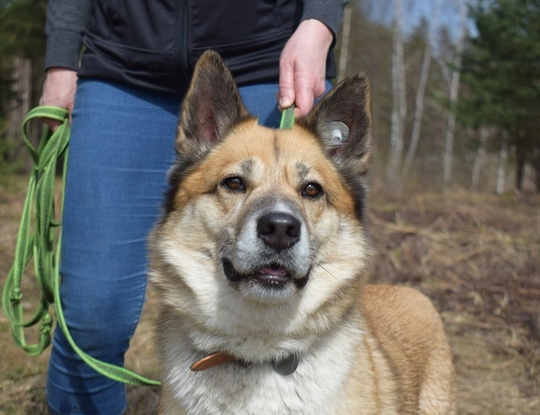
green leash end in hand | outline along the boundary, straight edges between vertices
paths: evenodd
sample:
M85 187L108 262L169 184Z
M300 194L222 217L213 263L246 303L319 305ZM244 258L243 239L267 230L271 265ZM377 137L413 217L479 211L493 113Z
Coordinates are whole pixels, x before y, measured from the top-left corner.
M289 129L293 127L295 119L294 116L294 110L295 106L293 104L292 106L283 110L279 128L282 129Z

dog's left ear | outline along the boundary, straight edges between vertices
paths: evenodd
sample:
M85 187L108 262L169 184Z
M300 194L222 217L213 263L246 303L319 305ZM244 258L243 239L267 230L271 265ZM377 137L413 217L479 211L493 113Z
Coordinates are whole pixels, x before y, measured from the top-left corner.
M183 102L178 136L176 143L176 149L185 159L196 160L203 156L217 143L225 136L235 123L249 116L245 108L232 76L222 59L216 52L206 51L197 62L189 89Z
M371 148L371 101L369 81L364 73L346 78L340 83L321 100L304 120L308 127L314 131L319 139L323 148L340 169L344 169L355 175L364 175L367 171Z

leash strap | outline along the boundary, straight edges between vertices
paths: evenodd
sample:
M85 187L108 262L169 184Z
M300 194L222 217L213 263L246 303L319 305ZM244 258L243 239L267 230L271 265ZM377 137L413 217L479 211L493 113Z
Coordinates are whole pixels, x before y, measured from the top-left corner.
M57 108L36 108L27 115L22 126L22 136L32 158L34 165L28 186L28 191L24 205L15 251L14 261L6 280L2 297L3 309L11 324L14 342L29 354L35 356L40 354L50 344L53 320L48 305L54 301L54 285L53 276L57 267L54 251L57 240L59 223L54 218L54 187L57 159L65 154L69 137L69 126L67 120L67 111ZM34 268L41 294L40 301L34 314L28 321L24 321L22 303L24 297L21 288L22 277L33 256L34 258ZM45 116L63 123L54 134L44 133L37 149L29 142L27 131L28 122L33 118ZM38 343L31 344L27 343L24 329L33 326L40 323Z
M2 295L2 307L11 325L12 336L16 345L32 356L40 355L51 343L53 320L50 309L53 303L58 324L71 346L83 361L99 373L109 378L126 384L139 385L159 386L161 382L147 378L121 367L101 361L85 353L75 342L71 335L63 314L60 297L60 274L59 270L61 246L61 220L57 219L54 199L57 165L63 156L61 206L63 202L70 130L68 113L65 109L48 106L40 106L30 111L24 120L22 126L22 136L32 158L34 165L30 178L17 239L13 264L7 276ZM22 304L24 297L21 286L24 273L33 258L36 277L41 291L40 301L32 317L25 321ZM37 118L49 118L61 123L55 132L45 129L37 149L30 142L27 131L29 122ZM279 129L290 129L294 124L294 106L283 110ZM39 340L35 343L27 343L25 330L39 324Z
M294 110L295 106L293 104L292 106L288 108L283 110L279 128L282 129L289 129L293 127L294 123Z
M5 314L10 321L14 342L33 357L40 354L50 345L53 320L50 309L53 303L58 324L71 346L85 363L101 374L114 380L128 384L158 386L161 382L145 378L124 368L103 362L87 354L77 346L70 333L64 317L60 299L60 276L59 269L61 246L61 221L55 217L55 179L58 162L64 157L62 191L65 183L69 136L70 132L68 113L65 109L47 106L41 106L30 111L23 122L22 129L22 137L31 155L34 165L30 178L17 239L14 261L8 274L2 295L2 305ZM36 277L41 291L41 297L35 313L25 322L22 305L24 297L21 287L24 272L33 257ZM37 149L29 142L27 131L29 122L37 118L48 118L61 122L60 126L53 134L47 127ZM33 344L28 344L24 330L39 324L39 340ZM63 190L61 202L63 205Z

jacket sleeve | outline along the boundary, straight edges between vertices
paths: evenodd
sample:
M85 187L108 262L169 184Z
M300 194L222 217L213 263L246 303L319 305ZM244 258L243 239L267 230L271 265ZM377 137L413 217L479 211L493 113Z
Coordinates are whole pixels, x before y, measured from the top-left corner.
M86 30L88 23L93 0L49 0L48 4L46 26L47 42L45 60L45 69L52 67L61 67L76 70L78 70L80 57L82 48L82 37Z
M303 12L301 20L314 19L318 20L325 24L333 33L335 41L343 15L344 6L348 3L348 0L304 0Z

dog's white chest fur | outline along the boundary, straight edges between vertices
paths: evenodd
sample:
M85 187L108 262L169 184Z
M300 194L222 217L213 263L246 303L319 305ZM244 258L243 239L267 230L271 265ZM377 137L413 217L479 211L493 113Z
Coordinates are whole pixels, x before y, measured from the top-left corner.
M353 339L357 340L361 334L356 330L342 329L333 336L313 345L309 355L301 357L297 370L289 376L283 376L276 373L270 363L266 364L245 366L237 363L230 363L200 372L189 372L189 366L194 360L184 341L178 338L174 348L166 359L169 369L167 385L173 385L173 390L164 391L170 399L171 409L163 408L164 414L178 414L178 408L182 408L185 414L209 415L242 414L272 415L297 414L332 414L343 390L343 385L351 368L355 350Z

